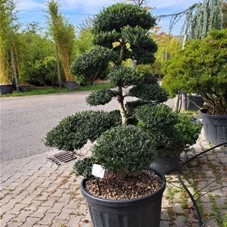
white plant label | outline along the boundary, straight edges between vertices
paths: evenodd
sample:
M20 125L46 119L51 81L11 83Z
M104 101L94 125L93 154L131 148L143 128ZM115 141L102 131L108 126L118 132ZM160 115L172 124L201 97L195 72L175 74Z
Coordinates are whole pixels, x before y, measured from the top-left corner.
M92 169L92 175L94 175L96 177L103 178L105 173L105 169L100 165L96 164L93 164Z

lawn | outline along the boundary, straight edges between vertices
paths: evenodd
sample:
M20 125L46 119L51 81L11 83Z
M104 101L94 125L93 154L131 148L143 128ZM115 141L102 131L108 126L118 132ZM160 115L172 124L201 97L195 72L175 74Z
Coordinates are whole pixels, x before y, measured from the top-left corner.
M111 88L111 85L108 83L101 83L103 84L98 84L86 86L81 86L75 90L70 90L66 88L62 88L44 87L32 87L30 91L28 92L20 92L14 91L12 94L0 95L0 97L16 97L23 96L40 95L56 93L66 93L71 92L86 91L102 89L107 88Z

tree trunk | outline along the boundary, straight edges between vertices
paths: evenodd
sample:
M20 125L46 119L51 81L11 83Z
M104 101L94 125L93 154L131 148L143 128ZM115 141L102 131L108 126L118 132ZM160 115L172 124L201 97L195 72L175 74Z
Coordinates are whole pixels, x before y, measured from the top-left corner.
M56 57L57 71L59 86L59 88L62 88L62 85L60 71L60 67L59 58L58 49L56 46Z
M10 50L11 48L11 60L13 71L14 77L14 81L16 86L16 90L19 91L18 82L17 72L16 68L16 64L14 56L13 48L12 44Z
M122 120L122 125L125 125L127 122L126 112L124 106L124 99L122 89L123 88L119 86L118 89L119 95L117 96L117 100L119 103L119 107Z

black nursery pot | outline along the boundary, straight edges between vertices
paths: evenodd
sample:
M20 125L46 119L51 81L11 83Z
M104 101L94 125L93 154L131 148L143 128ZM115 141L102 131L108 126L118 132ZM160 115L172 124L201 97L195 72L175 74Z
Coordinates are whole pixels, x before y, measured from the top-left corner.
M166 186L166 180L164 175L156 170L152 168L151 169L159 176L163 183L159 190L152 194L141 198L128 200L109 200L96 197L88 193L85 189L85 185L86 179L82 180L81 185L81 191L86 200L88 204L90 216L92 221L93 227L155 227L159 227L160 225L161 210L162 196Z
M191 95L188 97L187 104L187 109L190 110L198 110L199 108L200 106L200 108L203 107L204 103L204 101L200 95Z
M74 81L66 81L65 83L65 87L70 90L76 90L78 87L78 83Z
M219 144L227 142L227 115L213 115L207 114L207 110L206 109L202 109L200 112L204 129L205 136L208 142L209 142L214 145L219 145Z
M9 94L11 94L13 91L13 85L11 84L2 85L1 83L0 88L0 95Z

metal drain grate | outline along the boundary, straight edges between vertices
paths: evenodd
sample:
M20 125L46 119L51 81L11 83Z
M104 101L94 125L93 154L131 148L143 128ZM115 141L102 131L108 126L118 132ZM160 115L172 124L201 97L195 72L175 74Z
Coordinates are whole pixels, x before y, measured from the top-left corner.
M63 151L65 152L60 152L51 156L47 157L47 159L51 161L57 165L59 166L63 164L67 163L76 159L77 157L76 158L76 153L72 152L71 152Z

